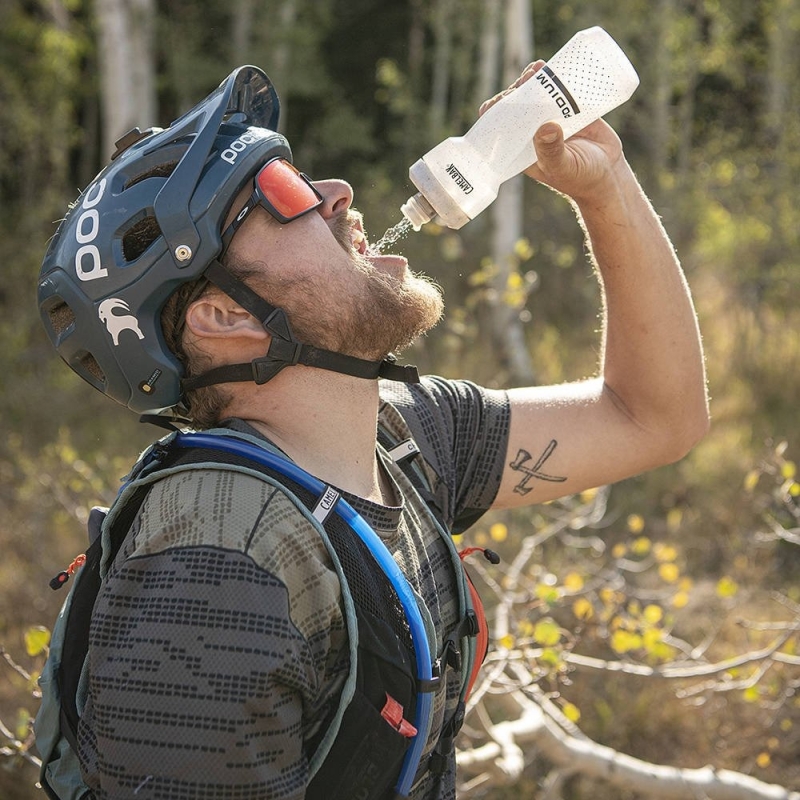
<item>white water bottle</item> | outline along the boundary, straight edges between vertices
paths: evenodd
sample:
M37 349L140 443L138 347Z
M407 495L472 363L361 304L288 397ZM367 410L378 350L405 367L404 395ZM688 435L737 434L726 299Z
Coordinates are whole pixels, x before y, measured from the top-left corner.
M408 176L420 192L401 205L401 211L417 230L432 219L452 229L458 229L475 217L495 199L502 183L529 167L537 158L532 140L535 132L544 122L555 121L561 124L566 139L629 99L639 82L637 73L617 43L600 26L577 32L534 76L489 108L463 137L447 138L411 166Z

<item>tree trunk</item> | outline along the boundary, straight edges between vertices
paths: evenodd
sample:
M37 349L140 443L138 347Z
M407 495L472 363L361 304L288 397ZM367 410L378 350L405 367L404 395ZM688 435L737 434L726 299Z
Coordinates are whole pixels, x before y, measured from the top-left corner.
M450 78L452 40L452 29L451 18L452 4L451 0L436 0L433 12L433 25L435 40L434 62L433 66L431 106L429 120L430 137L432 141L438 141L443 135L447 113Z
M523 176L516 176L501 186L498 196L491 209L491 218L493 222L492 257L497 270L490 302L491 328L500 359L507 371L509 385L531 385L536 381L528 352L524 328L517 308L507 302L507 292L511 276L518 268L518 259L515 253L515 246L523 234ZM513 82L525 66L533 60L532 12L529 0L509 0L506 7L504 41L504 62L502 88ZM490 50L491 42L486 42L484 55Z
M96 0L98 39L98 61L103 127L103 156L108 159L115 148L114 142L136 125L144 129L157 123L154 54L155 0Z

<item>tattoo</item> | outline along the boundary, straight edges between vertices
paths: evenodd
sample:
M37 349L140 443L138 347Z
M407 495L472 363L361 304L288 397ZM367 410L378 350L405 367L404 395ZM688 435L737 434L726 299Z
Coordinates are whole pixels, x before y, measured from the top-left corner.
M516 458L508 465L514 470L524 473L524 476L518 485L514 487L514 492L524 495L533 490L527 485L530 479L534 478L551 482L564 482L567 477L552 476L540 471L542 467L558 445L556 440L551 440L537 461L531 466L526 466L532 457L530 453L523 449L519 449Z

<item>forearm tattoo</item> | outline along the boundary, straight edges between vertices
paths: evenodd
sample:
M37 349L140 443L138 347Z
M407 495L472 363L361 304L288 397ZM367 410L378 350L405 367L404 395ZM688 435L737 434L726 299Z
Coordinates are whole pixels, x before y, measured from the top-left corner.
M514 492L525 495L532 491L532 487L528 486L528 482L533 478L551 482L563 482L568 478L546 474L540 470L558 445L556 440L551 440L541 455L531 467L528 463L532 458L531 454L523 449L519 449L516 458L508 464L513 470L523 473L524 477L514 488Z

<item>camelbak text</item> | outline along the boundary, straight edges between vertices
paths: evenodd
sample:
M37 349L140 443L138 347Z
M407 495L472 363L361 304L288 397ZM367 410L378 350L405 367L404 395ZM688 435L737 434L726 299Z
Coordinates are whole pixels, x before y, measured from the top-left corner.
M474 188L452 163L446 167L446 173L452 177L456 185L466 194L470 194Z
M82 281L87 281L108 276L108 271L102 266L99 248L93 243L99 232L99 212L95 207L103 197L106 186L106 179L102 179L87 190L81 205L82 212L78 218L75 233L76 243L81 246L77 249L74 259L74 264L77 277Z
M568 118L581 112L577 104L566 87L549 67L545 65L536 73L534 77L543 87L551 97L559 108L564 118Z
M243 134L233 141L229 147L222 151L220 157L228 163L232 165L234 164L239 154L249 145L254 143L263 137L259 134L248 131Z

